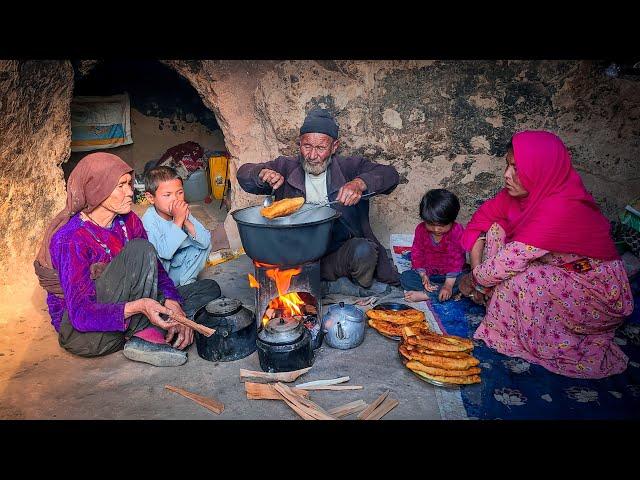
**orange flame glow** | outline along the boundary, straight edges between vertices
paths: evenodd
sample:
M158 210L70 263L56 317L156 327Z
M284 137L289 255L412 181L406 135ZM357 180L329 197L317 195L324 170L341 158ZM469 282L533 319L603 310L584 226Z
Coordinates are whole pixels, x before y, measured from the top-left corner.
M254 264L258 267L271 267L266 272L267 277L271 279L275 282L278 292L278 296L270 301L268 307L263 316L262 321L264 326L275 314L272 312L279 311L283 317L290 317L303 314L300 306L306 304L296 292L287 293L290 286L292 277L297 275L303 270L300 268L295 268L282 270L277 266L254 261ZM253 275L248 274L250 286L253 288L260 288L260 284Z
M248 274L249 282L251 288L260 288L260 284L252 274Z

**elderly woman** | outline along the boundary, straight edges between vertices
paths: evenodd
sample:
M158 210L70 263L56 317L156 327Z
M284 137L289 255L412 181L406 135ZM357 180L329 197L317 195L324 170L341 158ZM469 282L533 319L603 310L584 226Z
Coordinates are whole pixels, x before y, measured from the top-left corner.
M160 366L182 365L187 359L184 350L193 340L193 329L167 319L172 312L190 315L199 307L220 296L220 288L214 280L202 280L177 289L156 257L155 248L149 243L141 221L131 210L133 192L131 187L133 170L115 154L95 153L83 157L68 179L66 205L49 226L34 265L41 284L48 292L47 302L52 323L59 335L59 344L71 353L87 357L101 356L123 349L127 358Z
M542 131L525 131L514 135L506 157L505 188L494 198L484 203L473 216L463 236L463 244L471 254L472 272L461 279L460 290L479 303L487 303L487 314L473 336L505 355L522 358L563 376L585 378L600 378L624 372L628 359L614 341L614 331L633 310L633 302L627 275L610 236L610 226L572 166L569 152L558 136Z

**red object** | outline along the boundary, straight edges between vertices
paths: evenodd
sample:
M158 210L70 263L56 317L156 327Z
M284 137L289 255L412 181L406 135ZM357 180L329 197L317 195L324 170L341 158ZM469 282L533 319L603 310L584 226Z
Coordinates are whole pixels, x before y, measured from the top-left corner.
M448 273L458 272L462 271L465 261L465 252L462 246L461 239L463 232L463 227L456 221L450 231L443 235L439 243L435 244L430 233L426 229L423 221L415 229L414 241L411 250L411 263L413 269L424 269L428 275L445 275Z
M212 199L210 195L207 195L204 200L205 204L208 204L212 202Z
M572 166L570 154L560 138L550 132L540 131L525 131L516 134L512 139L516 166L520 182L529 193L526 198L514 198L504 189L493 198L484 203L474 215L466 228L462 241L465 249L469 251L482 231L487 231L493 223L499 223L505 230L508 242L517 241L552 252L571 253L596 259L611 260L620 258L610 235L610 224L601 212L592 196L585 188L579 175Z

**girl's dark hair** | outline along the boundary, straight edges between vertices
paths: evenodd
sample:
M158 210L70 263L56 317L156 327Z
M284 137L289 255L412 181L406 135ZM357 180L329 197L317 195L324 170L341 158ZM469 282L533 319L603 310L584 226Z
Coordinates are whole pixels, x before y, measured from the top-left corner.
M455 222L460 209L460 204L456 195L445 189L431 189L422 198L420 205L420 209L419 213L422 220L431 223L446 225Z

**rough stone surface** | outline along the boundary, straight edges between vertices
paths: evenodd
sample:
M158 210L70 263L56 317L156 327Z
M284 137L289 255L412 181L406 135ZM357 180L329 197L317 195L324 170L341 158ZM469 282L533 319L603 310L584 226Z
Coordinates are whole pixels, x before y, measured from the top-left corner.
M73 71L69 61L9 61L1 60L0 65L0 193L0 287L3 298L11 298L13 302L0 302L0 318L8 318L7 308L12 312L21 307L33 292L24 285L32 285L34 280L32 264L46 225L64 205L65 189L61 164L68 158L70 151L70 104L73 88Z
M241 163L269 160L280 154L294 154L297 150L295 142L299 127L307 111L316 106L328 108L336 114L341 128L342 152L362 154L378 162L393 164L400 172L401 184L391 196L374 199L372 208L373 228L385 244L390 232L410 232L418 220L417 209L421 195L429 188L446 187L458 194L463 205L460 220L467 221L479 203L501 189L505 145L515 131L526 129L545 129L557 132L570 148L576 167L606 214L612 217L631 199L640 195L640 183L635 160L640 152L640 82L632 79L609 79L596 62L562 61L291 61L240 62L228 61L166 62L190 80L216 114L224 133L227 146L234 158L234 170ZM256 199L242 192L233 180L234 208L256 203Z

